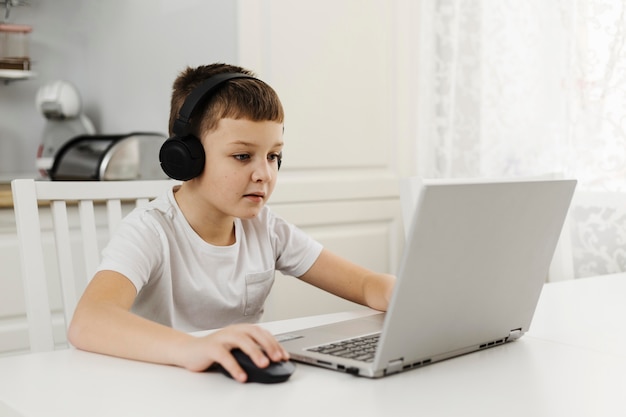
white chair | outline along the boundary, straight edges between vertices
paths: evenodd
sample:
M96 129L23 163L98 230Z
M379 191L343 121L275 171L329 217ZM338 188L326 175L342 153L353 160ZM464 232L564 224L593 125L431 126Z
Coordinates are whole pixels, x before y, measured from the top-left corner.
M80 294L94 273L100 261L99 237L108 240L119 224L124 214L123 207L143 205L178 182L168 180L103 182L85 181L72 182L36 181L30 179L16 179L11 182L22 269L31 352L49 351L54 349L53 326L49 294L50 268L46 266L44 247L50 247L49 231L42 231L40 212L50 210L52 218L52 233L55 248L65 325L66 331ZM109 231L98 233L96 220L105 217L104 221ZM73 228L74 217L79 219L79 234ZM84 270L77 273L75 266L84 262ZM80 254L75 254L71 247L80 246ZM98 216L101 210L106 212L106 216ZM75 209L79 213L72 217Z

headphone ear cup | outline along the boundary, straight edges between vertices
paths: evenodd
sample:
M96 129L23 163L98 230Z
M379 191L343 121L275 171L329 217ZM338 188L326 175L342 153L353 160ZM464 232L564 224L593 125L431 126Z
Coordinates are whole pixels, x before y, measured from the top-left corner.
M171 178L182 181L187 181L200 175L204 169L205 161L205 153L201 141L193 135L187 135L185 136L174 136L165 141L162 146L159 153L159 158L161 166L164 172Z

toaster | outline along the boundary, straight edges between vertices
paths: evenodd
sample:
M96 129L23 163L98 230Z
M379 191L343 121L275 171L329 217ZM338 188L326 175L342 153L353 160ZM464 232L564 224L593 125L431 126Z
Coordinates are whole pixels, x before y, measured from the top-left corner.
M116 180L138 180L163 179L168 178L160 167L159 156L160 147L167 138L161 134L153 133L131 133L120 135L83 135L73 138L64 144L55 154L52 166L48 173L49 177L53 180L99 180L103 181Z

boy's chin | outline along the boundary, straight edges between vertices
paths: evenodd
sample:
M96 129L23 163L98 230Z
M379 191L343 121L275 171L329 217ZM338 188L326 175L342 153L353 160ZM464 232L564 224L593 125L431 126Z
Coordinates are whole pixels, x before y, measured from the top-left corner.
M261 210L260 209L258 210L248 210L244 212L240 213L242 214L238 216L235 216L243 220L247 220L256 218L259 214Z

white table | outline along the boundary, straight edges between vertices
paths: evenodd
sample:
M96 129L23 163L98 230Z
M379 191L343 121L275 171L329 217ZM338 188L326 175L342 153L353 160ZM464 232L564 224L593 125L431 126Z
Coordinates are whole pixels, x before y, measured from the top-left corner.
M235 416L338 415L341 410L355 416L493 416L497 415L535 417L542 416L626 416L626 337L621 330L626 317L626 274L550 284L545 286L530 332L518 341L377 380L366 379L301 364L288 382L274 385L239 384L218 373L194 373L178 368L131 361L69 349L52 352L0 358L0 416L204 416L208 415ZM333 321L366 313L358 312L284 321L265 324L272 332L290 331L305 323L314 324Z

